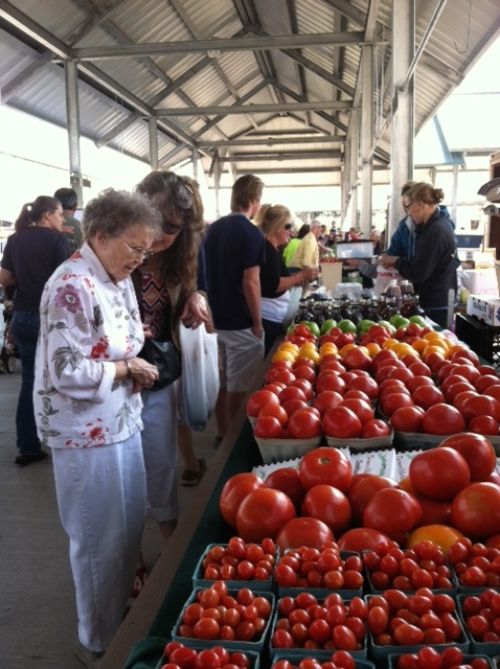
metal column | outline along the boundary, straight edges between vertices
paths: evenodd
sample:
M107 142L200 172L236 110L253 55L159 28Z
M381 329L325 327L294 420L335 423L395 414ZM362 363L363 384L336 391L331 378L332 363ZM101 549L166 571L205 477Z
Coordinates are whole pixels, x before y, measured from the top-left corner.
M150 165L152 170L157 170L159 165L158 150L158 132L157 123L155 118L149 118L149 143Z
M193 176L194 180L198 181L198 160L199 156L198 151L197 149L193 148L192 153L193 174Z
M65 81L66 101L67 125L69 152L70 180L71 187L77 192L78 201L80 207L83 203L83 186L81 170L79 118L78 79L76 62L70 60L65 63Z
M217 219L221 216L220 211L220 190L221 168L221 164L219 158L218 151L214 159L214 177L215 199L215 203Z
M413 175L414 104L414 81L413 77L408 81L407 86L403 87L414 53L414 31L415 27L414 0L393 0L392 55L393 111L391 133L391 197L389 209L389 224L388 235L390 239L399 221L404 215L401 203L400 189Z
M358 192L358 181L359 159L360 142L359 113L358 111L353 111L351 115L350 132L351 130L350 157L351 155L350 174L351 198L350 200L351 206L351 216L350 227L357 227Z
M372 221L372 194L373 172L373 160L371 151L373 140L373 46L364 46L362 57L362 121L361 144L362 166L361 189L361 229L363 237L368 237Z

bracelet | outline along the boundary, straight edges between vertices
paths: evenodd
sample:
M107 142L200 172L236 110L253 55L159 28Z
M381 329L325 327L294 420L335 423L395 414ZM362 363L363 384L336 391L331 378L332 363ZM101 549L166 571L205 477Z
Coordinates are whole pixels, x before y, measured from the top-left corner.
M126 378L132 378L132 371L129 358L124 360L127 369L127 373Z

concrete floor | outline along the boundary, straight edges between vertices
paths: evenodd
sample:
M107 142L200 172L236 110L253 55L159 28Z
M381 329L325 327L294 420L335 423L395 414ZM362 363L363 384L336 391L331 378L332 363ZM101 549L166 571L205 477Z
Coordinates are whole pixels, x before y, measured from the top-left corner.
M14 419L20 380L19 374L0 374L0 669L77 669L83 667L71 653L76 630L76 619L73 587L69 564L67 538L60 525L56 503L51 463L49 459L23 468L15 465L13 461L16 455ZM148 521L144 532L143 551L147 566L152 567L159 552L159 538L156 526ZM195 450L198 457L205 457L209 466L210 457L214 454L212 447L214 429L210 424L204 433L195 435ZM187 507L194 488L179 487L181 510Z

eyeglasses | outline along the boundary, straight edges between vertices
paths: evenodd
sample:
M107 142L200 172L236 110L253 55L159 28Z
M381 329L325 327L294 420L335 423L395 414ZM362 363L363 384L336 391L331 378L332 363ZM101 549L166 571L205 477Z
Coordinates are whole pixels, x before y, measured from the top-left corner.
M127 248L129 252L132 256L146 260L154 254L154 251L149 249L145 249L134 247L132 247L128 244L122 239L118 237L117 239Z
M415 202L416 201L412 201L408 203L403 205L404 209L407 211L412 207Z
M174 223L171 223L167 221L163 221L162 226L162 231L166 234L175 235L179 234L183 227L183 225L178 225Z
M287 230L291 230L293 227L293 223L288 223L284 225L284 229Z

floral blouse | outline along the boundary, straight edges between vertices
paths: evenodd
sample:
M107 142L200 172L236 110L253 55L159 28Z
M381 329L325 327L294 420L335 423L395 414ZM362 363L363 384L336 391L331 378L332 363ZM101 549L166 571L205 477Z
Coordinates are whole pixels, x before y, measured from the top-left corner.
M132 380L115 381L115 361L136 357L142 347L144 339L142 325L131 278L114 283L89 245L85 244L54 272L45 286L40 305L40 329L35 362L34 407L39 439L43 445L53 448L82 448L95 447L122 441L142 429L140 393L132 393Z

